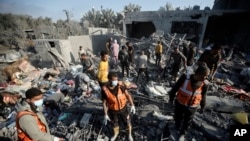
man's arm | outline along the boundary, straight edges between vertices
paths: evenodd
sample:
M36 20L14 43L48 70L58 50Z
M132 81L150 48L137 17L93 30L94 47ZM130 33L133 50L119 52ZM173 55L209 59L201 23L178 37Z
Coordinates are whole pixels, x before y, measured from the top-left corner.
M107 100L105 99L103 99L103 105L104 115L108 115L108 113Z
M132 107L133 106L134 106L133 100L131 95L126 89L125 92L127 99Z
M200 104L202 110L205 106L206 104L206 94L208 89L208 85L204 85L202 89L202 93L200 94L202 94L202 98Z
M178 80L169 93L169 97L170 97L169 101L172 102L173 102L173 101L175 97L176 93L182 85L184 82L186 78L186 76L184 73Z

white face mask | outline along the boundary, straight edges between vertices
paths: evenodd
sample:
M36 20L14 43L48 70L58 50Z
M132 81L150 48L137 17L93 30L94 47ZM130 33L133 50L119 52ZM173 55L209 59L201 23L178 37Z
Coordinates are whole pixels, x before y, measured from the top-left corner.
M113 86L117 86L118 84L118 80L114 80L116 81L112 81L111 84Z
M38 107L41 107L43 104L43 99L39 99L41 100L34 101L34 105Z

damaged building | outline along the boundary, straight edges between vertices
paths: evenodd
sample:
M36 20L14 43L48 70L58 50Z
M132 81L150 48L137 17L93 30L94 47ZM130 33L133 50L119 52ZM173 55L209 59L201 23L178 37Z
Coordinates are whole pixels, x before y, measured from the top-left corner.
M82 67L79 62L78 51L79 46L82 46L93 60L96 69L100 60L99 53L103 49L108 38L113 37L123 45L123 40L132 42L137 52L145 48L149 50L150 54L148 71L150 81L146 82L144 77L140 78L139 82L135 81L137 74L137 70L136 66L131 65L130 70L131 77L119 77L124 83L133 97L136 110L136 114L131 114L133 129L132 135L135 141L176 141L178 136L174 126L174 109L173 105L169 104L169 92L173 86L170 74L171 65L169 68L166 63L168 53L164 54L162 64L166 69L166 74L161 76L162 70L157 69L154 65L154 51L155 43L161 38L165 46L171 45L172 39L191 40L201 47L203 40L206 36L223 37L218 39L227 43L235 43L246 49L249 47L250 30L248 17L250 13L245 6L250 4L245 0L234 1L222 0L216 0L213 10L168 11L158 11L136 12L127 13L124 22L125 29L124 35L114 34L102 29L90 29L89 35L81 36L69 36L66 40L52 39L39 39L32 37L34 44L34 52L21 59L10 60L12 63L5 68L8 72L11 79L15 79L15 83L0 83L0 93L3 91L10 91L24 95L27 89L33 87L40 87L44 95L44 99L58 92L58 89L67 89L69 92L60 106L62 113L58 114L57 112L45 107L43 112L50 127L51 134L61 137L69 141L78 141L82 140L97 141L109 141L113 134L112 124L103 125L104 114L101 96L101 88L97 80L91 78L79 80L77 80L77 75L82 74ZM250 101L250 79L245 80L244 78L249 77L249 70L250 55L246 52L233 52L231 58L221 63L215 76L215 81L208 83L209 87L206 99L207 103L203 113L196 112L189 130L185 137L186 141L206 141L210 140L219 141L228 141L230 136L230 125L249 125ZM3 139L17 140L15 124L15 119L16 113L14 107L5 107L1 113L5 120L0 120L0 140ZM128 141L126 125L122 122L120 132L116 140L119 141ZM119 65L116 70L111 68L120 74L121 70ZM0 60L5 60L5 56L0 54ZM61 70L55 70L54 67L61 67ZM74 90L77 84L79 89ZM87 84L89 87L87 92L86 88ZM174 34L178 36L168 36Z

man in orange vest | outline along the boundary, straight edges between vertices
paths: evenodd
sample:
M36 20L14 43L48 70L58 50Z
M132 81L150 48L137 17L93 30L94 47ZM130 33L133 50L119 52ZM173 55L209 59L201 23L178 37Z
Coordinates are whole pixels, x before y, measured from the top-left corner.
M114 141L117 137L119 133L119 127L118 120L119 116L123 122L127 123L128 129L128 137L129 141L133 141L132 134L132 127L128 110L127 106L127 102L128 100L131 106L130 113L131 111L134 115L135 113L135 107L131 96L127 90L126 89L125 85L122 84L122 82L118 81L118 77L117 73L113 72L109 72L108 77L109 81L107 86L102 86L102 90L104 91L103 99L104 119L104 125L106 125L108 121L112 121L113 125L114 134L112 138L111 137L111 141Z
M175 97L175 111L174 109L175 114L174 117L176 129L179 131L180 135L185 135L186 132L194 115L194 114L199 108L200 106L200 111L202 112L204 108L205 104L207 88L207 85L205 84L206 80L209 75L210 71L206 64L204 63L198 67L194 74L183 74L176 83L174 87L172 89L169 94L171 99L169 101L172 105Z
M47 141L64 141L64 139L63 138L59 138L50 134L49 128L45 118L43 114L42 115L43 96L42 92L37 88L30 88L30 89L26 91L25 96L26 94L26 98L21 100L20 103L17 103L16 108L17 109L16 124L17 132L19 141Z

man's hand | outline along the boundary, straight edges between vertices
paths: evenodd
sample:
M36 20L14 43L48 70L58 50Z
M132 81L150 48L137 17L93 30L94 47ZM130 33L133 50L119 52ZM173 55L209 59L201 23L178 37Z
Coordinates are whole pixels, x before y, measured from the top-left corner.
M136 113L136 111L135 106L131 106L130 112L134 114Z
M103 124L106 125L107 125L107 122L110 121L111 121L108 115L105 115L104 118Z

